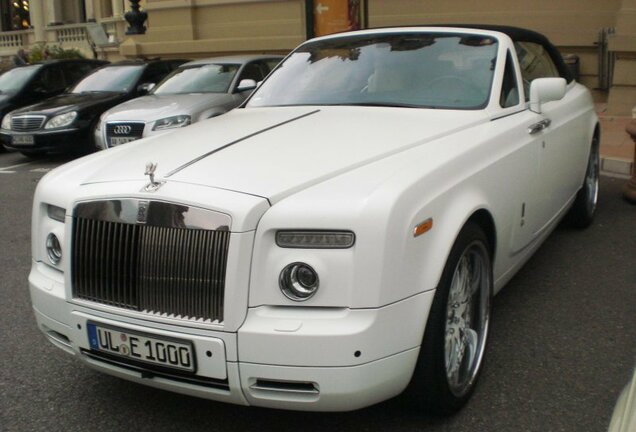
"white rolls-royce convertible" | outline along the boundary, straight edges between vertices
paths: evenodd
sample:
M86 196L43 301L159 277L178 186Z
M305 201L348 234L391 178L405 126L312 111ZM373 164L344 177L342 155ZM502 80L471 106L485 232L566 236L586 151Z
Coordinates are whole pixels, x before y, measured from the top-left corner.
M243 105L228 114L180 130L81 158L48 173L38 185L33 205L33 259L29 282L36 322L49 341L93 368L131 381L194 396L238 404L298 410L341 411L359 409L408 391L416 406L444 415L460 409L473 392L485 356L492 297L507 283L565 216L578 228L591 224L598 197L599 127L589 90L574 81L555 47L536 32L507 27L426 27L372 29L318 38L303 43L282 62Z

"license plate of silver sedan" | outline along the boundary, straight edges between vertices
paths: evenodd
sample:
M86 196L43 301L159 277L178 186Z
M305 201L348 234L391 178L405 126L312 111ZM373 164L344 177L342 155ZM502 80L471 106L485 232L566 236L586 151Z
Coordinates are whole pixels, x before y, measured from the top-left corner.
M116 146L128 143L134 141L138 139L137 137L111 137L109 138L110 142L110 146Z
M53 344L103 372L175 392L230 403L289 410L350 411L376 404L406 391L416 410L449 416L470 401L480 377L489 339L493 296L499 292L563 220L580 229L593 223L599 191L599 123L590 92L574 80L557 49L541 33L505 26L421 26L343 32L306 41L289 54L236 110L148 139L148 145L123 146L59 168L41 180L35 193L32 227L33 261L30 292L38 325ZM160 375L156 367L173 369Z

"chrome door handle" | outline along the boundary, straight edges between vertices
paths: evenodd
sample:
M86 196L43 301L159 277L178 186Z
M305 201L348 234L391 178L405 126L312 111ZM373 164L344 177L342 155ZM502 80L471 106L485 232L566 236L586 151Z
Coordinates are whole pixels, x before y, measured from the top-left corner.
M551 122L551 120L546 118L538 122L533 124L528 127L528 133L531 134L535 134L545 129L550 126Z

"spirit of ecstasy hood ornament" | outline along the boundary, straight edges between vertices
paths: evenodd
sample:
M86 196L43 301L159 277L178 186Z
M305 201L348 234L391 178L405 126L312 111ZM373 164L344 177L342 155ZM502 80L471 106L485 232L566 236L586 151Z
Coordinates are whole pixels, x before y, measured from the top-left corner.
M155 172L157 167L157 163L149 162L146 165L146 167L144 175L150 176L149 177L150 182L143 187L142 191L147 192L153 192L159 189L166 181L155 181Z

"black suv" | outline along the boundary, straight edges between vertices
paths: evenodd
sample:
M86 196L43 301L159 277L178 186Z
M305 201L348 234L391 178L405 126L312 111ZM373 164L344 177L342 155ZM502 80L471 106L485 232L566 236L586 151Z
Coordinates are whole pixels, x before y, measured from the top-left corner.
M151 61L125 61L106 65L86 76L67 92L39 103L16 110L4 116L0 131L0 140L5 147L17 150L28 156L35 157L48 153L63 153L67 152L86 153L94 150L93 132L102 112L127 100L146 94L151 87L187 60L153 60Z
M68 60L53 60L14 68L0 75L0 119L9 112L15 109L32 104L57 95L63 93L65 89L73 85L86 75L95 69L108 63L108 61L84 59L70 59ZM0 151L4 150L0 144Z

